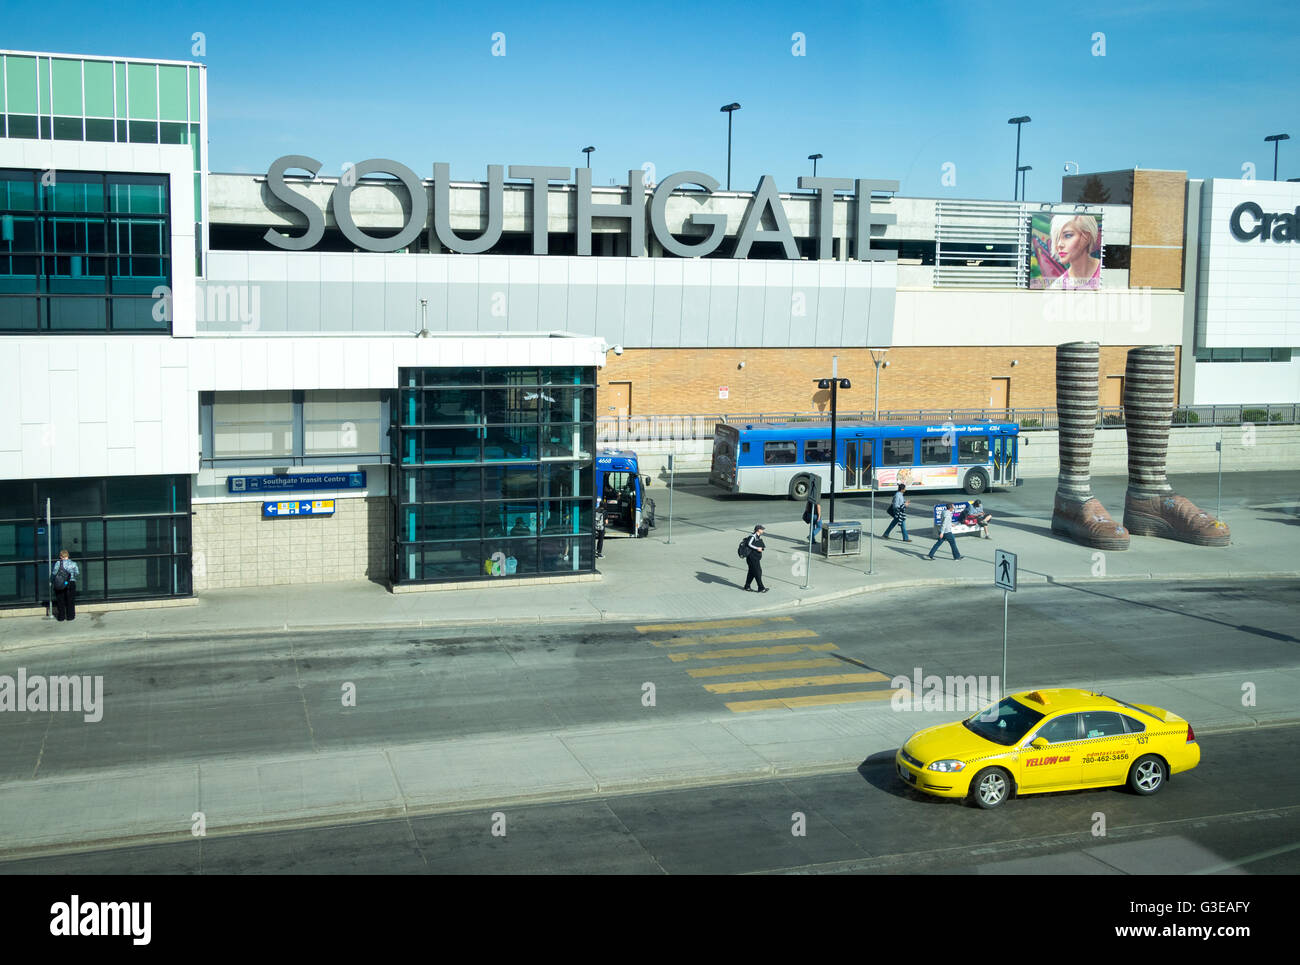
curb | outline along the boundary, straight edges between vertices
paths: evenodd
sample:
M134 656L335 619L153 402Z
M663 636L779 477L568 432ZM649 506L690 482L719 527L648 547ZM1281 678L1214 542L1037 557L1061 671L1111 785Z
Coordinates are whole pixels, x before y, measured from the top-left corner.
M263 636L311 633L358 632L509 626L556 626L598 623L672 622L676 619L687 621L707 617L683 617L666 620L662 613L622 612L594 609L588 617L505 616L449 619L402 619L330 624L298 624L282 623L231 629L213 628L173 631L131 630L76 638L68 643L99 644L158 641L183 641L218 637L239 639ZM1022 575L1020 582L1034 586L1068 586L1078 583L1172 582L1228 582L1300 579L1300 570L1251 573L1142 573L1100 577L1085 576L1062 578L1037 574ZM765 614L829 603L871 593L953 586L992 586L987 577L951 576L868 584L828 592L820 595L776 601L766 606L745 608L744 614ZM0 646L0 655L34 649L59 639L46 636L32 636L11 645Z

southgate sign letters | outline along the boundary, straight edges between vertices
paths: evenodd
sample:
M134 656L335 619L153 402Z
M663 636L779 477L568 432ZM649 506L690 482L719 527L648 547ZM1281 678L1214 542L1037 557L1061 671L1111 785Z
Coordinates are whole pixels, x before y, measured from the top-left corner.
M429 202L423 182L409 167L390 159L368 159L354 166L333 189L331 202L337 224L348 241L363 251L386 252L406 247L424 231L429 221ZM897 252L870 247L871 227L896 223L895 215L871 211L871 192L897 192L898 181L800 176L798 187L816 191L817 259L832 258L834 193L853 190L856 203L857 261L896 261ZM702 241L682 241L672 235L667 225L666 208L673 191L685 185L696 185L708 196L718 189L720 183L701 171L682 171L667 176L654 189L649 206L650 229L665 251L680 257L702 257L716 250L725 236L726 214L697 212L687 219L690 224L708 229ZM448 163L434 163L432 229L439 243L454 252L472 254L488 252L497 244L503 232L504 165L488 165L487 226L477 238L462 238L451 229L449 214L450 175ZM646 255L644 186L642 170L628 171L629 202L622 204L596 204L592 202L590 169L575 169L577 255L591 256L592 218L618 218L628 221L631 256ZM351 195L361 177L378 173L390 174L404 186L410 200L410 213L401 230L391 238L376 238L358 228L351 214ZM276 159L267 173L267 188L273 196L306 218L306 231L298 237L285 237L272 228L263 237L270 244L283 250L302 251L315 247L323 237L326 219L320 207L285 181L285 172L300 168L315 177L322 163L312 157L292 155ZM747 258L754 242L780 242L787 260L801 258L773 177L763 175L742 218L734 258ZM532 182L532 253L547 255L548 191L550 182L569 179L574 168L509 164L509 178ZM770 216L774 228L763 229L764 215Z

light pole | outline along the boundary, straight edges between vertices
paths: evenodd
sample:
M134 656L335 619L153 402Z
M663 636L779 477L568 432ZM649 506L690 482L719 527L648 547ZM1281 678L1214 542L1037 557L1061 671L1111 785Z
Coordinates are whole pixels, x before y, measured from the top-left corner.
M819 153L808 155L808 159L813 161L813 177L816 177L817 165L817 161L823 157L823 155Z
M588 146L581 149L586 156L586 167L590 170L590 154L595 150L594 146Z
M1283 133L1266 136L1265 141L1274 143L1275 151L1274 167L1273 176L1273 180L1277 181L1278 155L1278 145L1280 141L1286 140L1290 139L1288 134Z
M831 389L831 454L829 500L829 518L828 522L833 524L835 520L835 471L837 459L837 393L840 388L847 389L851 388L850 380L837 378L838 356L832 356L832 378L815 380L820 389Z
M878 421L879 415L879 387L880 371L882 367L887 367L888 363L884 357L888 350L886 347L882 349L870 349L875 369L875 379L874 412L873 421Z
M1032 170L1032 166L1028 165L1018 166L1017 170L1020 177L1020 188L1021 200L1024 200L1027 196L1026 190L1027 172Z
M1018 116L1008 120L1008 124L1015 124L1017 128L1016 169L1013 179L1013 196L1019 184L1021 127L1023 124L1031 121L1030 116Z
M728 114L728 135L727 158L727 190L731 191L731 165L732 143L732 116L735 111L741 109L741 104L733 103L720 107L720 111Z

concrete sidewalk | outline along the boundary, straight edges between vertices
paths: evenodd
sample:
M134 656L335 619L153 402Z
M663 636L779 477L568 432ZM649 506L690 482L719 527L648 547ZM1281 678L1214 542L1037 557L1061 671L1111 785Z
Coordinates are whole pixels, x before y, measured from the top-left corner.
M651 708L639 723L480 736L289 756L263 756L101 771L47 779L0 784L0 859L148 843L176 843L191 840L196 811L202 813L208 836L483 808L485 823L493 812L526 803L852 770L868 759L889 756L917 729L966 717L969 712L896 710L887 702L655 722ZM1136 680L1076 680L1064 682L1171 709L1192 722L1210 765L1214 733L1300 720L1300 669ZM1241 686L1245 677L1256 685L1260 707L1242 707Z
M931 562L923 558L933 544L928 513L914 511L909 517L913 542L875 540L873 565L863 501L840 501L837 519L860 518L865 531L861 555L827 559L807 556L806 525L797 519L799 504L777 499L754 507L768 527L764 577L772 591L762 595L741 592L746 570L735 549L745 530L711 525L708 513L674 520L671 546L664 519L648 539L607 538L598 580L530 586L503 582L453 590L393 594L379 584L364 582L207 591L187 606L96 613L84 606L73 624L31 616L0 618L0 653L37 647L48 641L96 643L127 639L205 637L228 634L489 624L714 619L816 605L870 591L931 586L992 587L994 548L1018 553L1020 584L1106 580L1210 580L1300 577L1300 560L1293 509L1283 505L1242 507L1229 515L1234 542L1226 548L1203 548L1156 538L1134 537L1128 551L1101 553L1060 538L1050 531L1050 496L1042 513L1030 515L997 510L990 541L966 535L956 539L965 559L954 561L946 544ZM877 499L876 534L887 526L883 499Z

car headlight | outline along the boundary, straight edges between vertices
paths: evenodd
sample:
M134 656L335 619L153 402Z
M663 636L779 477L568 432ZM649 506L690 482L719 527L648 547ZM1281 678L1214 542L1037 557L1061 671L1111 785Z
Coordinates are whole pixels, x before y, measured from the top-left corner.
M932 770L940 772L960 772L966 764L962 761L954 759L946 759L932 762L927 767L928 770Z

